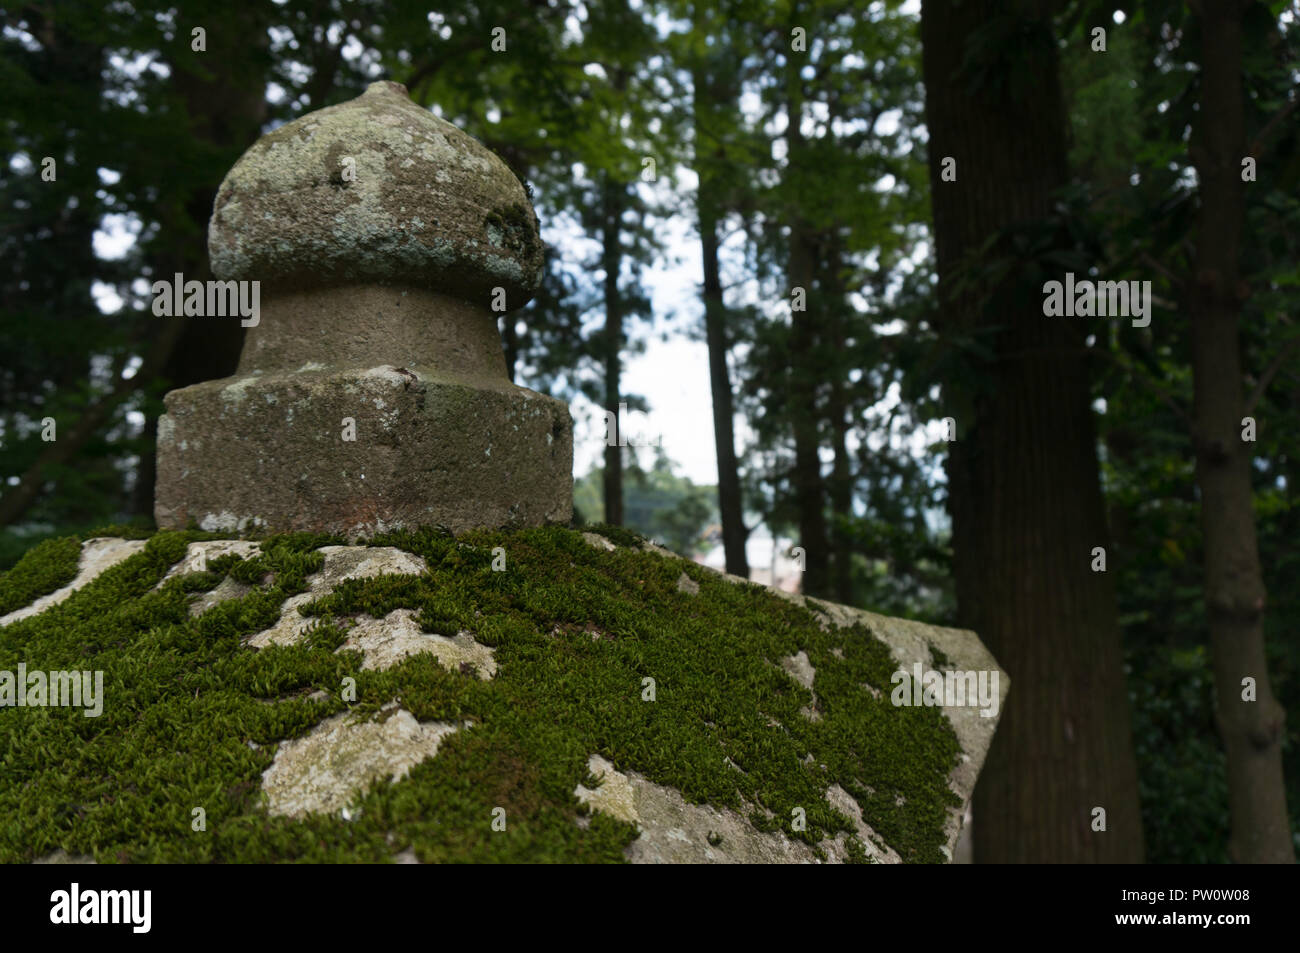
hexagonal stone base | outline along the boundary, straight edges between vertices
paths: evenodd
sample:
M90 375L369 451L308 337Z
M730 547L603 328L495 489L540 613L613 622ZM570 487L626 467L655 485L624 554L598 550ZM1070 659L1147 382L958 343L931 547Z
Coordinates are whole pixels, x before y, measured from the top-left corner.
M572 423L565 403L505 382L422 373L388 365L360 371L304 369L294 373L256 374L203 383L169 393L165 399L167 413L159 419L155 518L160 528L182 528L192 523L210 531L299 530L339 533L349 537L420 525L443 525L457 533L471 528L568 523L572 514Z

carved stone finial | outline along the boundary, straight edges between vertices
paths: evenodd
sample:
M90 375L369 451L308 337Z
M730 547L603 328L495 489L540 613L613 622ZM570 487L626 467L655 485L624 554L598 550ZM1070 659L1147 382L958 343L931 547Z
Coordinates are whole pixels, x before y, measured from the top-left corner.
M236 376L172 391L159 424L155 516L160 527L198 526L210 530L283 529L365 534L406 526L441 524L453 529L566 522L571 516L572 425L565 404L509 383L495 316L528 303L540 280L543 254L535 215L521 184L505 164L481 143L411 102L400 84L380 82L352 101L309 114L264 136L236 163L219 190L208 235L213 273L224 282L258 283L260 312L251 320ZM239 320L209 314L164 320Z

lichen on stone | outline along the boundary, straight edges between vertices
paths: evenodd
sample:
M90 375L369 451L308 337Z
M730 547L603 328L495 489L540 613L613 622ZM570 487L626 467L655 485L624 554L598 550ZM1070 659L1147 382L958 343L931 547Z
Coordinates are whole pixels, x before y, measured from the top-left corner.
M105 671L106 700L101 718L57 708L5 710L10 745L0 785L0 862L31 861L59 850L108 862L391 861L400 849L420 861L615 861L656 859L637 824L579 800L594 755L693 822L683 829L709 860L736 860L769 836L784 859L943 861L950 817L959 802L949 783L963 750L939 708L896 708L888 702L891 650L862 625L825 628L809 609L762 587L736 583L686 560L626 545L598 551L577 530L549 527L451 534L436 530L387 534L368 541L418 559L420 572L347 579L312 591L338 538L304 533L269 537L207 560L206 571L170 573L206 533L159 532L141 550L44 612L0 629L0 671L27 665ZM428 754L394 774L373 765L329 810L274 814L264 781L279 752L342 723L371 725L396 703L409 741L442 724ZM418 650L375 668L346 642L358 623L400 612L424 633L452 640L464 634L491 654L495 675ZM279 623L287 599L311 593L297 609L309 637L256 650L249 640ZM812 691L781 668L790 657L808 659ZM191 615L194 604L227 583L237 595ZM815 694L820 721L799 716ZM198 807L204 811L206 830L191 828ZM682 591L683 575L699 592Z

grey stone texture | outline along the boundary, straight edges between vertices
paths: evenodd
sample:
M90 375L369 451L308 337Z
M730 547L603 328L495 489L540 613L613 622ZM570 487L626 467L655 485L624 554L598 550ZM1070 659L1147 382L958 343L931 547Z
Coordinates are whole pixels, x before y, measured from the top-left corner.
M535 215L522 186L502 161L474 139L410 101L398 83L375 83L358 99L309 114L263 137L236 163L219 190L209 234L211 265L219 280L260 281L260 316L249 329L236 376L172 391L159 424L155 519L161 528L199 527L222 531L309 530L356 536L416 525L442 525L454 530L569 521L572 511L572 425L566 404L510 383L496 327L497 308L516 309L529 301L541 277L542 251ZM210 316L166 320L239 320Z
M208 239L213 273L220 279L257 279L315 287L323 283L409 282L467 300L485 300L492 287L504 286L511 310L527 302L540 280L544 257L536 217L523 187L503 161L475 139L411 101L401 84L377 81L359 98L308 114L265 135L246 152L226 176L217 195Z

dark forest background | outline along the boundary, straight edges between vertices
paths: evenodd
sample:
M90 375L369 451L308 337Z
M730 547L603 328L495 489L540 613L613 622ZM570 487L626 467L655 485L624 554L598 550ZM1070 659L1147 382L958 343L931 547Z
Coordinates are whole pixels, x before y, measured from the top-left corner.
M746 575L745 535L760 523L804 549L803 591L885 613L976 629L1012 677L1013 689L974 802L977 861L1292 862L1300 819L1298 728L1281 713L1300 710L1300 254L1300 10L1285 2L1112 3L996 0L712 2L535 0L202 2L56 2L0 6L0 569L38 540L119 522L151 522L155 426L165 391L232 372L242 343L239 322L154 318L148 286L157 277L207 278L206 225L223 175L261 132L389 78L491 147L530 185L542 223L563 222L588 240L551 248L543 292L502 326L503 347L517 383L608 409L649 406L621 385L622 363L666 334L690 334L708 345L719 479L716 488L691 486L662 454L611 447L577 486L580 513L647 531L685 552L712 529L730 571ZM1045 318L1043 282L1077 278L1152 282L1150 325L1104 317ZM644 272L665 256L665 224L685 223L703 274L696 317L668 324L652 307ZM97 231L135 234L123 256L96 254ZM1106 808L1106 832L1094 831L1094 807Z

